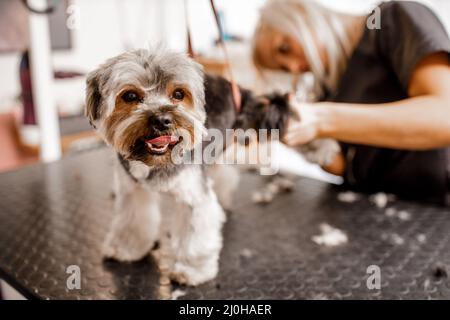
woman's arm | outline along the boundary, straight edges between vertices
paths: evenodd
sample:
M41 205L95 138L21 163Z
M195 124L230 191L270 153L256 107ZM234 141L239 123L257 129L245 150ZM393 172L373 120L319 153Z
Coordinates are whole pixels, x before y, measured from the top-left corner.
M374 105L335 103L328 102L300 105L297 108L302 121L298 122L293 120L289 125L284 141L291 146L306 143L315 138L333 138L344 142L400 149L421 150L442 147L450 145L450 65L447 53L437 53L424 58L416 67L411 77L408 89L410 98L396 102Z

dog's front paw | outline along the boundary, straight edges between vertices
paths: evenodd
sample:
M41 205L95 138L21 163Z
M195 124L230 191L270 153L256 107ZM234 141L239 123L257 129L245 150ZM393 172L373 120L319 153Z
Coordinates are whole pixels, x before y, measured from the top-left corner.
M132 237L126 239L127 241L123 239L108 237L103 244L102 253L105 258L108 258L123 262L129 262L141 260L144 257L151 251L152 244L148 244L141 241L133 240Z
M200 267L196 267L188 265L187 264L178 262L174 264L173 269L169 276L171 280L178 283L178 284L195 286L203 283L213 279L217 276L218 270L218 265L217 260L216 262L204 264Z

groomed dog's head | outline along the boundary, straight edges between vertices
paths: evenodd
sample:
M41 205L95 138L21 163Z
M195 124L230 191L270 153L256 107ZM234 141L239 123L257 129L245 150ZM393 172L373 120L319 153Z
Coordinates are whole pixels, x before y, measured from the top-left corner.
M88 74L87 81L85 114L104 140L126 159L141 161L150 166L164 167L173 163L172 158L172 151L186 152L201 144L206 116L204 106L205 102L202 66L183 54L171 52L164 49L140 50L125 53L108 60L97 69Z
M278 129L280 139L284 136L288 120L291 114L290 109L290 104L291 96L288 94L274 93L257 96L253 96L249 91L244 97L242 110L237 118L233 128L252 129L258 130L261 129L267 129L269 134L271 129Z

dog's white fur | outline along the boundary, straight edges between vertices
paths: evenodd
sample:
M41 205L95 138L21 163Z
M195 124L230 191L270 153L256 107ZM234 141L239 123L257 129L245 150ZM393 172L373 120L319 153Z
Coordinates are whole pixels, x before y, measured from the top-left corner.
M200 166L190 166L171 178L147 184L143 183L136 183L119 163L115 169L115 179L116 201L115 216L105 242L103 250L104 255L121 261L133 261L141 259L148 254L156 241L160 241L159 265L168 268L171 279L183 284L196 285L202 283L215 277L218 271L218 261L222 243L221 228L226 218L215 192L212 187L214 182L210 179L204 184ZM130 172L134 178L139 180L147 176L149 168L144 164L137 162L132 162Z

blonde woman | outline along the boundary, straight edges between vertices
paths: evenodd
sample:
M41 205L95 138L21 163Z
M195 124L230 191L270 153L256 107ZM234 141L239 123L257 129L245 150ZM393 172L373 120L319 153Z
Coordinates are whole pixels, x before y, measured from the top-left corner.
M321 102L298 104L294 106L302 121L291 120L284 142L292 146L299 146L317 138L333 138L341 142L342 151L326 170L344 177L347 186L357 190L370 192L381 191L396 193L402 196L418 199L428 199L448 204L450 189L450 40L442 24L431 10L419 3L394 1L381 4L371 16L352 16L335 12L310 1L294 0L268 1L262 11L260 21L255 34L253 56L255 64L260 68L280 69L296 74L310 71L315 75L317 92L321 95Z

